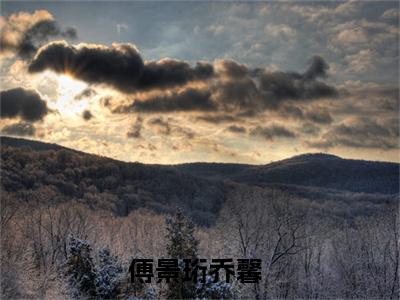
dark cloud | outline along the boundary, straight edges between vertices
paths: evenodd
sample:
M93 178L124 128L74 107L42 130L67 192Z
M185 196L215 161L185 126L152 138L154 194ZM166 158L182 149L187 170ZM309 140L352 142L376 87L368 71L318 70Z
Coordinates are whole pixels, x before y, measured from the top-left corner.
M155 62L144 62L139 52L135 46L131 44L114 44L110 47L92 44L80 44L76 46L70 46L65 41L50 43L40 49L37 55L29 66L29 72L34 73L39 72L49 69L59 73L68 73L76 78L92 84L107 84L123 92L130 93L138 90L149 89L164 89L185 84L191 81L198 80L204 80L214 75L213 66L207 63L199 62L193 68L187 62L169 59L165 59Z
M81 44L77 46L70 46L65 42L53 42L41 48L38 53L29 66L29 72L34 73L43 71L49 69L59 73L67 73L78 79L94 84L108 84L122 91L132 91L138 83L139 78L143 72L144 64L140 55L136 47L130 44L114 44L110 47L86 44Z
M250 132L251 135L256 136L262 137L268 140L274 140L274 138L294 138L296 137L295 133L294 133L288 129L282 126L276 125L272 125L266 127L258 126L252 129Z
M88 121L93 118L93 115L89 110L85 110L82 115L83 119L86 121Z
M30 123L20 122L22 123L17 123L4 126L1 131L3 134L19 136L34 136L36 131L35 127Z
M252 78L246 77L247 78L234 79L219 81L212 86L212 91L215 97L220 105L222 110L227 111L236 111L246 109L255 109L262 104L261 102L262 100L259 89L257 88L256 84Z
M317 78L321 77L323 78L327 76L327 71L329 70L329 66L326 62L321 56L316 55L315 54L310 61L309 67L303 75L304 78L308 80L313 80Z
M137 88L143 89L160 88L166 88L183 85L191 81L198 80L205 80L213 76L214 71L212 65L204 62L199 62L192 68L187 62L169 59L163 59L156 62L149 62L145 64L142 75L141 74Z
M130 131L128 131L127 136L129 138L141 138L141 132L143 125L143 118L139 117L137 117L135 122L132 127Z
M317 79L327 76L328 65L321 56L313 56L307 70L303 73L275 71L271 72L263 68L253 69L231 60L217 60L214 65L204 62L199 62L193 66L184 61L169 59L163 59L159 61L148 61L144 62L137 48L131 44L113 44L111 47L91 44L81 44L73 47L64 42L53 42L41 48L35 58L29 66L29 71L33 73L49 69L59 73L66 73L91 84L106 84L126 93L131 93L156 90L160 92L160 96L140 97L124 112L135 111L147 112L194 111L213 111L218 110L228 112L258 111L268 109L275 109L287 101L305 102L323 98L329 98L339 96L336 88ZM191 82L201 82L201 88L187 86ZM183 90L176 91L180 86Z
M338 125L334 126L318 140L316 141L309 142L308 145L315 148L320 148L327 149L338 146L342 146L354 148L365 148L388 149L394 149L399 148L398 139L399 141L398 120L388 120L386 125L376 120L364 118L359 118L348 122L344 122Z
M287 73L278 71L272 72L267 72L264 70L258 70L256 76L259 82L259 93L265 106L270 107L276 107L286 100L305 101L309 101L322 98L333 98L338 96L338 92L336 88L325 83L296 73Z
M28 90L21 88L15 88L10 90L0 91L0 99L1 109L0 114L1 118L15 118L19 117L25 121L33 122L42 120L47 114L49 110L45 101L41 99L40 95L36 91L32 90Z
M216 71L220 78L212 83L211 89L214 97L217 101L222 109L226 111L240 111L255 112L267 109L276 109L288 102L308 102L323 98L334 98L339 95L338 90L334 87L317 79L327 77L328 64L319 56L315 56L311 59L309 68L303 73L275 71L271 71L261 68L251 70L245 66L232 61L220 61L216 63ZM303 113L298 111L292 111L292 113Z
M211 99L211 93L206 90L189 88L179 92L174 92L157 96L144 100L134 100L131 105L116 108L113 112L121 113L125 113L134 111L137 112L149 113L160 112L168 112L191 111L212 111L216 109L216 105Z
M234 133L246 133L246 131L247 131L245 127L234 125L232 125L228 127L227 130Z
M248 67L244 65L231 60L221 60L216 62L216 68L219 74L226 77L235 78L242 78L247 75L248 75L249 71Z
M32 58L40 46L52 39L59 38L75 39L77 37L77 33L76 29L69 27L65 29L61 29L60 25L55 21L49 12L45 11L37 11L32 14L24 13L14 14L5 19L5 23L1 31L0 37L1 47L0 52L11 52L25 59Z

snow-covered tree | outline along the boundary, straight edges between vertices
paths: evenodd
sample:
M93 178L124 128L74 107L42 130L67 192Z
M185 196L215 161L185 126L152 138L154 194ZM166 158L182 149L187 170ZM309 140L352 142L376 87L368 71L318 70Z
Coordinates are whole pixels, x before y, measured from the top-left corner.
M197 299L230 299L234 298L234 291L231 283L229 283L222 281L215 283L213 278L212 277L212 276L207 275L206 278L206 282L204 283L199 283L196 285L196 289Z
M99 252L99 265L97 269L95 282L96 284L98 296L104 299L114 299L118 295L121 283L121 279L123 271L122 265L119 262L117 257L111 255L109 249L101 249Z
M166 236L167 244L167 251L168 257L178 259L181 261L184 259L196 259L197 253L198 242L194 235L194 224L184 215L180 209L178 209L173 217L167 219L167 232ZM180 299L195 298L196 290L194 283L189 281L183 282L183 278L184 274L182 273L178 282L172 281L168 284L168 292L166 296L173 299Z
M95 286L96 275L92 257L91 256L92 249L90 245L87 241L73 238L71 238L68 248L67 269L68 281L72 297L77 298L91 298L96 296L96 284Z

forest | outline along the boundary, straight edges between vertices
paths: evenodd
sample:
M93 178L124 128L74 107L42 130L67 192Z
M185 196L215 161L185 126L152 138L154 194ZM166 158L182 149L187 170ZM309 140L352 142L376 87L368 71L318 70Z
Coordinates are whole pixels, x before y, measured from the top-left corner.
M1 157L1 294L4 299L172 299L283 299L291 298L314 299L340 298L398 299L400 295L399 278L399 223L398 164L345 160L337 157L316 155L302 156L264 166L209 164L196 164L168 166L127 163L42 143L32 144L2 138ZM214 283L209 273L205 283L150 282L131 281L129 267L133 259L152 259L156 262L159 258L192 259L205 258L262 259L262 276L258 283L241 283L236 276L225 284L223 272L218 283ZM358 175L335 172L335 178L326 176L326 168L338 168L345 170L347 164L349 170L362 168ZM313 174L313 178L305 178L304 174Z

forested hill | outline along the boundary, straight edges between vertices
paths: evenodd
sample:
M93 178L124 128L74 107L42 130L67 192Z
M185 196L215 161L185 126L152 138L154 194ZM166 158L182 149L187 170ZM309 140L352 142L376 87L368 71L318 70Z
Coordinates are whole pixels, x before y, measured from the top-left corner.
M345 159L333 155L323 154L304 154L288 159L259 166L232 164L202 163L185 164L176 166L177 169L188 174L210 178L227 179L238 182L256 185L283 184L298 185L312 187L336 189L354 192L375 193L392 194L399 193L399 164L395 163Z
M371 193L394 194L399 193L399 164L395 163L345 159L330 154L305 154L265 165L257 165L214 163L193 163L170 166L133 164L117 162L132 168L141 168L179 174L183 173L202 178L221 180L226 180L255 185L285 184L334 189L355 192ZM36 151L57 150L65 150L68 149L58 145L23 139L19 139L8 137L1 137L1 145L13 147L28 147ZM104 163L111 161L104 158ZM70 150L77 153L84 154L78 151Z
M30 148L33 150L37 151L56 150L61 150L61 149L78 152L80 151L78 151L61 146L56 144L40 142L38 141L19 138L15 138L4 136L0 136L0 144L6 146L18 148Z
M180 172L174 168L167 166L158 166L124 162L68 149L60 146L33 141L23 142L26 140L1 137L1 187L4 197L14 197L19 200L34 201L45 204L51 203L55 204L67 201L78 201L96 210L113 211L116 215L123 216L138 208L146 208L161 213L172 212L178 206L189 212L192 218L197 224L210 225L214 223L216 215L224 201L225 193L224 184L220 181L197 177Z

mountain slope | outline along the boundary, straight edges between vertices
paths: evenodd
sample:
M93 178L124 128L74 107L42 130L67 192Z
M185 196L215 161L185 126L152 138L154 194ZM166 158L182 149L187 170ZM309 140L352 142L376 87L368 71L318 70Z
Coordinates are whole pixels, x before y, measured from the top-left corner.
M260 166L243 165L243 166L232 164L205 164L201 163L180 165L176 166L178 170L192 175L213 178L227 179L238 182L256 185L277 184L290 184L314 187L336 189L357 192L394 194L399 192L399 164L386 162L378 162L359 160L343 159L334 155L322 154L305 154L288 159Z
M62 149L77 152L81 152L75 150L64 147L57 144L48 143L32 140L20 138L16 138L5 136L0 136L0 144L6 146L17 148L29 148L36 151L58 150Z
M354 192L375 193L392 194L399 193L399 163L377 162L361 160L343 159L337 156L325 154L304 154L265 165L257 165L214 163L193 163L170 166L160 165L154 165L153 168L162 170L167 169L180 173L189 174L196 177L219 180L227 180L254 185L284 184L323 188L335 189ZM27 147L38 151L68 149L61 146L34 141L4 137L0 137L1 144L12 147ZM79 153L84 154L74 150L70 150Z
M187 211L196 223L204 225L210 225L214 223L217 213L224 202L225 192L224 183L204 178L198 178L190 175L184 174L169 166L156 166L123 162L75 151L38 142L29 142L25 144L20 139L16 141L10 138L1 138L1 189L7 195L27 201L34 201L45 204L56 204L71 200L81 202L93 209L111 211L120 216L124 216L138 208L147 208L157 212L171 212L178 206Z
M330 155L303 155L261 166L235 164L199 163L169 166L122 162L65 148L57 145L25 140L1 137L1 179L0 192L3 198L10 198L22 205L27 202L31 202L35 205L56 205L71 201L81 203L94 210L110 211L119 216L125 216L135 209L144 208L160 213L173 212L178 205L199 225L211 226L216 222L220 209L235 196L234 191L251 190L249 197L242 200L251 203L255 194L269 202L270 196L264 196L263 191L272 192L274 199L278 201L290 198L302 203L316 214L326 217L348 219L362 215L379 213L390 207L395 207L398 202L398 164L348 160Z

